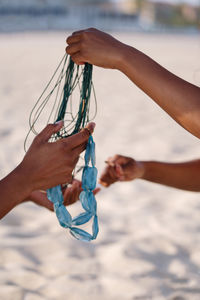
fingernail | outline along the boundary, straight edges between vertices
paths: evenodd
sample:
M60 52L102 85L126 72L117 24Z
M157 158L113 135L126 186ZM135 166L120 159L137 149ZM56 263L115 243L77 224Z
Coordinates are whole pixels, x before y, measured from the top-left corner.
M60 125L62 123L63 125L63 120L58 120L60 121L55 122L55 125Z
M96 125L94 122L89 123L86 127L90 130L93 131Z

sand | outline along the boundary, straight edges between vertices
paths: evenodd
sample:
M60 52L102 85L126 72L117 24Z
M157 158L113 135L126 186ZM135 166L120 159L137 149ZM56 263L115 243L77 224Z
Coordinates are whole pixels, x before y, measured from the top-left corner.
M31 203L20 205L7 215L0 223L0 300L87 300L91 299L118 300L165 300L195 300L200 298L200 220L199 216L200 204L200 193L186 192L138 180L133 182L115 184L111 188L102 190L97 197L100 228L99 236L95 242L87 243L76 241L63 229L58 224L54 214ZM200 145L199 140L191 135L179 126L122 74L117 71L94 68L94 80L98 102L97 126L94 135L97 146L97 165L101 173L106 158L117 153L131 156L137 159L146 160L181 161L199 158ZM28 129L28 117L32 107L59 61L64 50L67 33L28 33L1 35L0 75L1 123L0 136L1 140L0 155L0 177L4 176L20 162L24 155L23 142ZM135 46L150 55L167 68L183 78L196 84L200 83L200 44L198 36L170 35L121 34L114 34L123 41ZM79 204L69 208L74 214L79 212Z

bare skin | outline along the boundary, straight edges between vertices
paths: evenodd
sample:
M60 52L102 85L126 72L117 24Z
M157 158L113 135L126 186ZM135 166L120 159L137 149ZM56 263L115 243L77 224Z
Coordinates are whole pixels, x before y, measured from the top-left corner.
M52 134L57 132L63 127L63 121L56 124L50 124L35 138L23 160L13 171L0 181L0 192L1 196L0 215L0 219L4 216L17 205L29 199L36 203L51 209L51 208L45 194L43 194L38 190L45 190L59 184L72 183L72 172L78 160L80 153L85 149L87 141L91 132L92 133L95 127L95 123L88 124L86 129L66 139L63 139L53 143L49 143L48 141ZM80 191L80 186L74 182L70 190L62 191L64 192L65 202L73 202L77 199L77 195ZM75 194L70 196L71 192Z
M120 155L116 155L107 160L107 165L105 169L100 178L100 182L103 186L107 187L116 182L121 181L131 181L135 179L141 179L160 184L180 189L189 191L200 192L200 159L187 162L179 163L171 163L151 161L137 161L130 157Z
M200 138L200 88L178 77L170 72L146 55L135 48L122 43L111 36L96 29L91 28L75 32L66 39L68 44L66 51L72 58L75 63L82 64L86 62L105 68L117 69L122 72L135 84L149 96L164 110L176 121L183 127L197 137Z

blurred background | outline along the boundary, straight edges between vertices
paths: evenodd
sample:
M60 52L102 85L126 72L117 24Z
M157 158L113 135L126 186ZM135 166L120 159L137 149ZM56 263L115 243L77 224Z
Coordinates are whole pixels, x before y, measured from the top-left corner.
M97 240L91 243L78 242L70 236L69 232L60 227L54 213L28 202L18 206L0 221L0 300L169 300L200 300L200 294L200 193L182 191L140 180L136 180L132 182L116 183L108 189L103 189L97 196L100 231ZM200 86L200 0L177 1L173 0L158 1L136 0L89 1L81 0L0 0L0 165L0 178L4 177L20 163L24 155L23 143L29 128L28 121L30 112L64 54L67 36L75 30L93 26L109 32L119 40L144 52L172 72L195 85ZM118 153L140 160L155 160L177 162L200 158L200 142L176 123L150 99L121 73L116 70L110 70L94 67L93 80L97 98L98 107L94 137L96 144L97 166L100 174L108 157ZM74 217L82 210L78 203L68 208Z
M86 27L97 27L103 30L136 31L156 31L177 30L181 30L193 32L197 32L200 27L200 0L55 0L0 0L0 31L6 32L13 31L36 30L59 30L74 29Z

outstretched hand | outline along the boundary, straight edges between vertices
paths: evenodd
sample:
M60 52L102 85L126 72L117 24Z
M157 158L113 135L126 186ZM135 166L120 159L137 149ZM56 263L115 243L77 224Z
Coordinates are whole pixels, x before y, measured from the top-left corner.
M143 176L144 172L144 167L142 163L133 159L133 158L128 157L120 155L116 155L113 157L111 157L106 161L107 165L102 174L100 178L100 184L106 187L108 187L112 184L118 181L129 181L133 180L137 178L141 178Z

